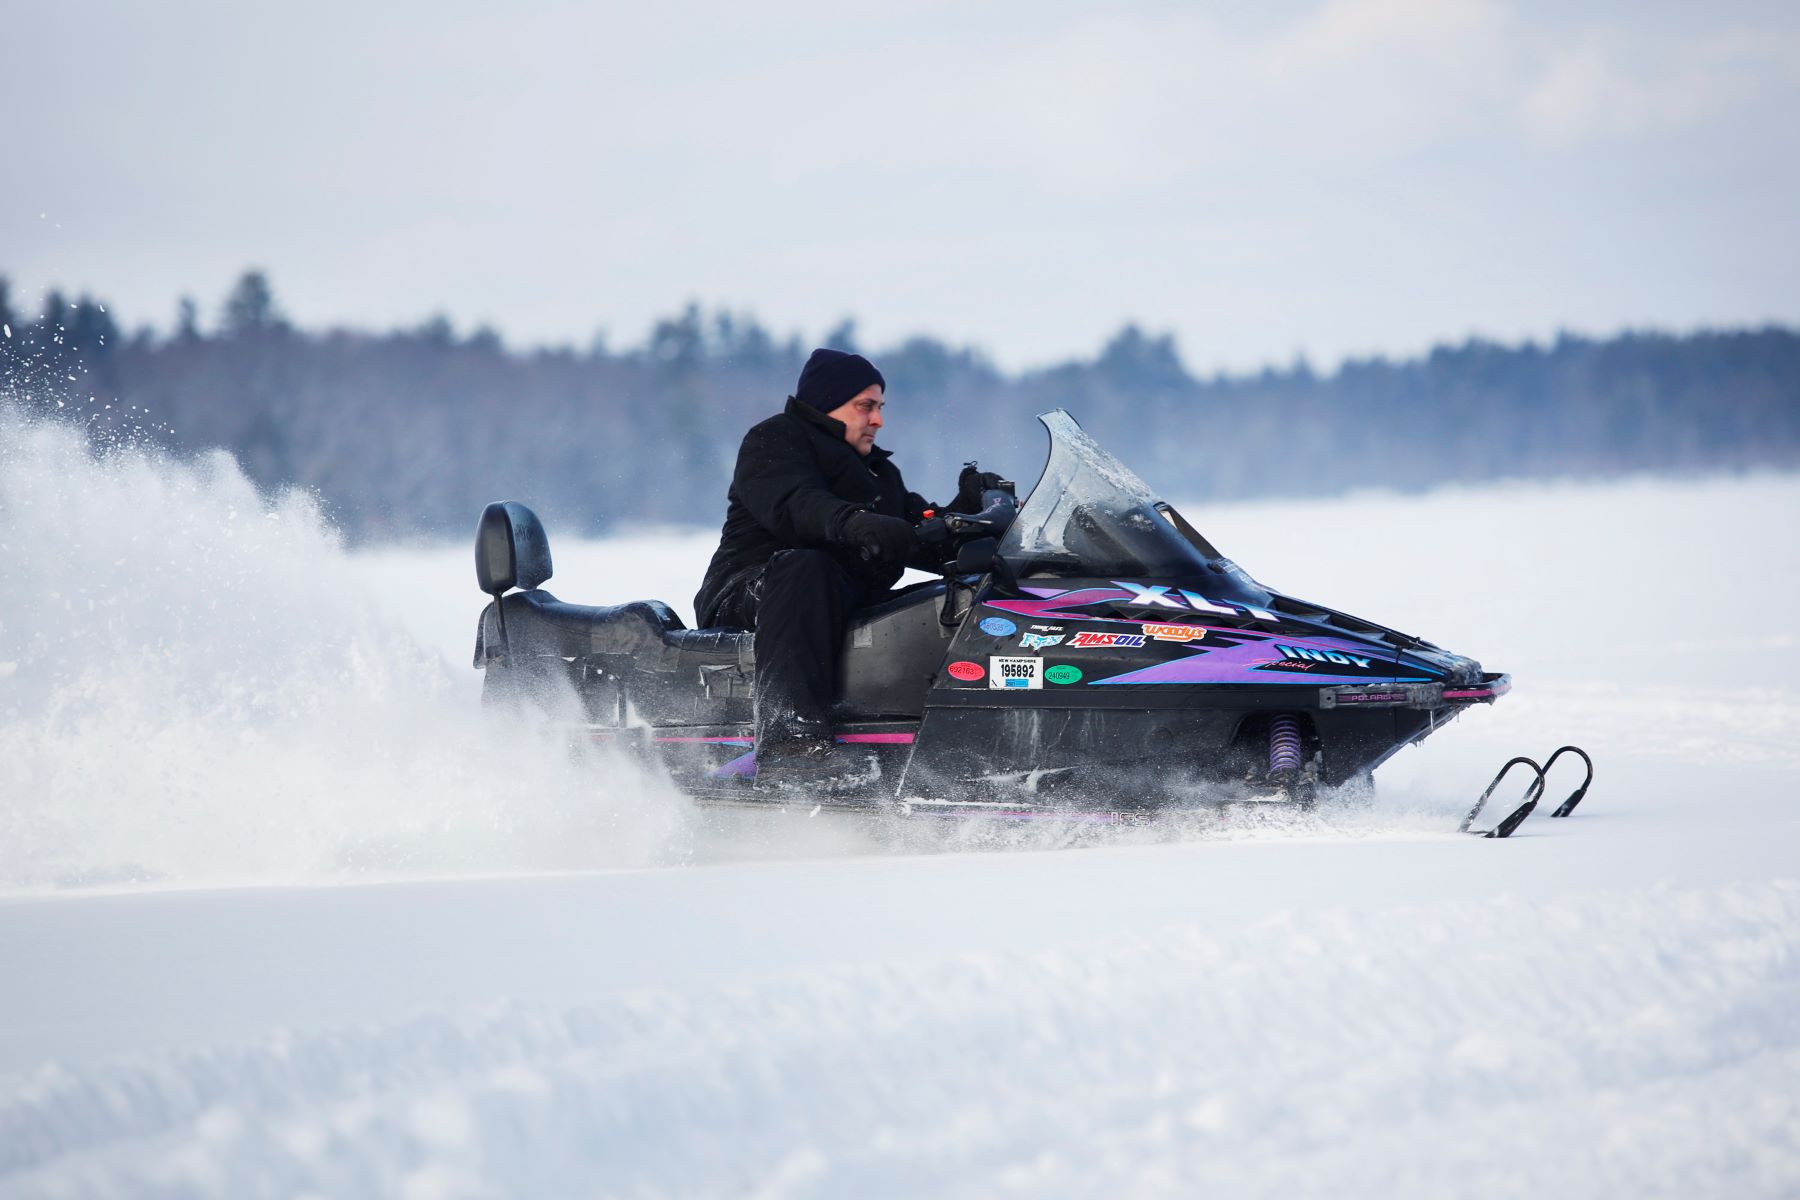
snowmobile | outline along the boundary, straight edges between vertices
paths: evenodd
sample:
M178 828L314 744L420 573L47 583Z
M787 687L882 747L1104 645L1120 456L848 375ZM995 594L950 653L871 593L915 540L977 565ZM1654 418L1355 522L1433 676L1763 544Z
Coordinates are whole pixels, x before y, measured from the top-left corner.
M904 813L1131 822L1178 805L1276 801L1307 806L1323 790L1366 781L1381 763L1474 705L1491 704L1509 691L1510 678L1420 638L1264 587L1221 552L1060 409L1038 417L1050 435L1047 466L1021 507L1008 485L987 492L982 512L931 517L950 552L941 578L906 587L855 615L842 650L835 735L859 760L854 783L822 797L777 795L755 787L753 634L729 629L688 629L665 603L648 599L605 608L564 603L543 589L553 570L543 524L521 503L493 503L482 513L475 542L478 583L492 599L480 616L474 655L488 703L507 703L555 689L578 699L580 738L649 756L690 796L712 803L882 809Z

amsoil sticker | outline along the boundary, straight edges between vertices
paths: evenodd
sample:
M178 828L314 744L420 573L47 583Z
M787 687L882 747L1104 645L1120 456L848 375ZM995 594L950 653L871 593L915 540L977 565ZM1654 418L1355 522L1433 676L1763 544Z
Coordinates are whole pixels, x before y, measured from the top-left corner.
M1143 632L1156 640L1183 643L1204 638L1205 632L1204 627L1184 624L1160 624L1144 623L1142 627Z
M968 661L959 661L948 664L947 671L952 677L964 681L974 681L983 678L986 673L983 667L976 663Z
M1045 677L1049 682L1060 685L1079 683L1083 676L1081 670L1073 665L1060 664L1047 668L1044 673Z
M1069 648L1128 647L1142 647L1146 640L1145 635L1092 632L1078 632L1069 642Z
M1017 627L1012 621L997 617L990 617L979 621L979 627L983 632L996 637L1006 637L1016 633Z
M990 657L990 670L989 683L990 689L1042 689L1042 660L1035 657Z

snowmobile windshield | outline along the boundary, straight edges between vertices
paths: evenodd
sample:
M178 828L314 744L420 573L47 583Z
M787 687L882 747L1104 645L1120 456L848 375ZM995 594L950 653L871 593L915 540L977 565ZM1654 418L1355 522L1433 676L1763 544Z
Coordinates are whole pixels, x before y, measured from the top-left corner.
M1217 583L1231 580L1225 591L1265 596L1267 592L1226 559L1132 471L1094 441L1067 412L1057 410L1038 416L1050 435L1050 453L1043 473L997 550L1017 577L1049 575L1093 577L1114 576L1175 580L1205 577Z

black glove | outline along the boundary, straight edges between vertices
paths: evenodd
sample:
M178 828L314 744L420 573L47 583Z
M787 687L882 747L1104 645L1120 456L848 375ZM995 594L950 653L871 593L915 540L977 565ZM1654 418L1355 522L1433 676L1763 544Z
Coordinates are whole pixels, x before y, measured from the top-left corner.
M951 511L967 514L974 514L983 510L983 493L999 487L1006 481L998 473L980 470L976 463L968 463L959 474L957 497L951 507Z
M843 528L843 538L849 545L860 548L864 559L903 564L919 548L919 537L913 526L903 519L867 512L856 512L847 519Z

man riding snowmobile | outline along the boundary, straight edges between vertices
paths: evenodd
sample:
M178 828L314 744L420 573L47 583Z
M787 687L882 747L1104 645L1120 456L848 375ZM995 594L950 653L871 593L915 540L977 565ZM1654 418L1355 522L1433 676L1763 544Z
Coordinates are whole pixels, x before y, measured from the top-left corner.
M1044 470L1021 507L1011 485L965 468L957 508L912 524L926 509L873 444L884 388L873 368L854 362L818 399L760 424L744 442L722 544L696 607L707 627L689 629L658 599L597 608L563 601L542 587L554 575L546 531L534 512L513 500L487 504L476 527L475 579L489 598L477 626L473 664L484 672L483 703L566 722L578 747L597 746L657 763L688 796L709 804L874 810L900 815L1118 823L1166 811L1270 802L1309 805L1324 791L1365 788L1376 767L1470 709L1506 695L1511 679L1418 637L1262 586L1059 409L1038 416L1050 439ZM1585 751L1565 745L1542 762L1518 756L1504 766L1459 828L1505 839L1538 804L1553 766L1566 755L1585 761L1585 779L1551 815L1569 816L1593 780ZM1490 830L1474 826L1495 789L1518 766L1532 775L1523 801ZM888 594L906 562L933 565L923 541L942 531L940 578ZM851 356L821 356L796 390L812 398L819 371ZM833 742L858 757L839 766Z
M906 487L889 452L873 444L883 422L885 379L872 363L858 354L820 347L809 356L783 412L754 426L741 441L720 541L694 603L702 627L754 630L756 681L755 719L757 778L761 786L817 785L845 775L846 768L832 735L831 714L841 645L853 611L884 599L908 565L936 572L944 560L943 545L922 542L917 525L934 506ZM995 486L999 477L966 467L952 511L975 512L984 488Z

